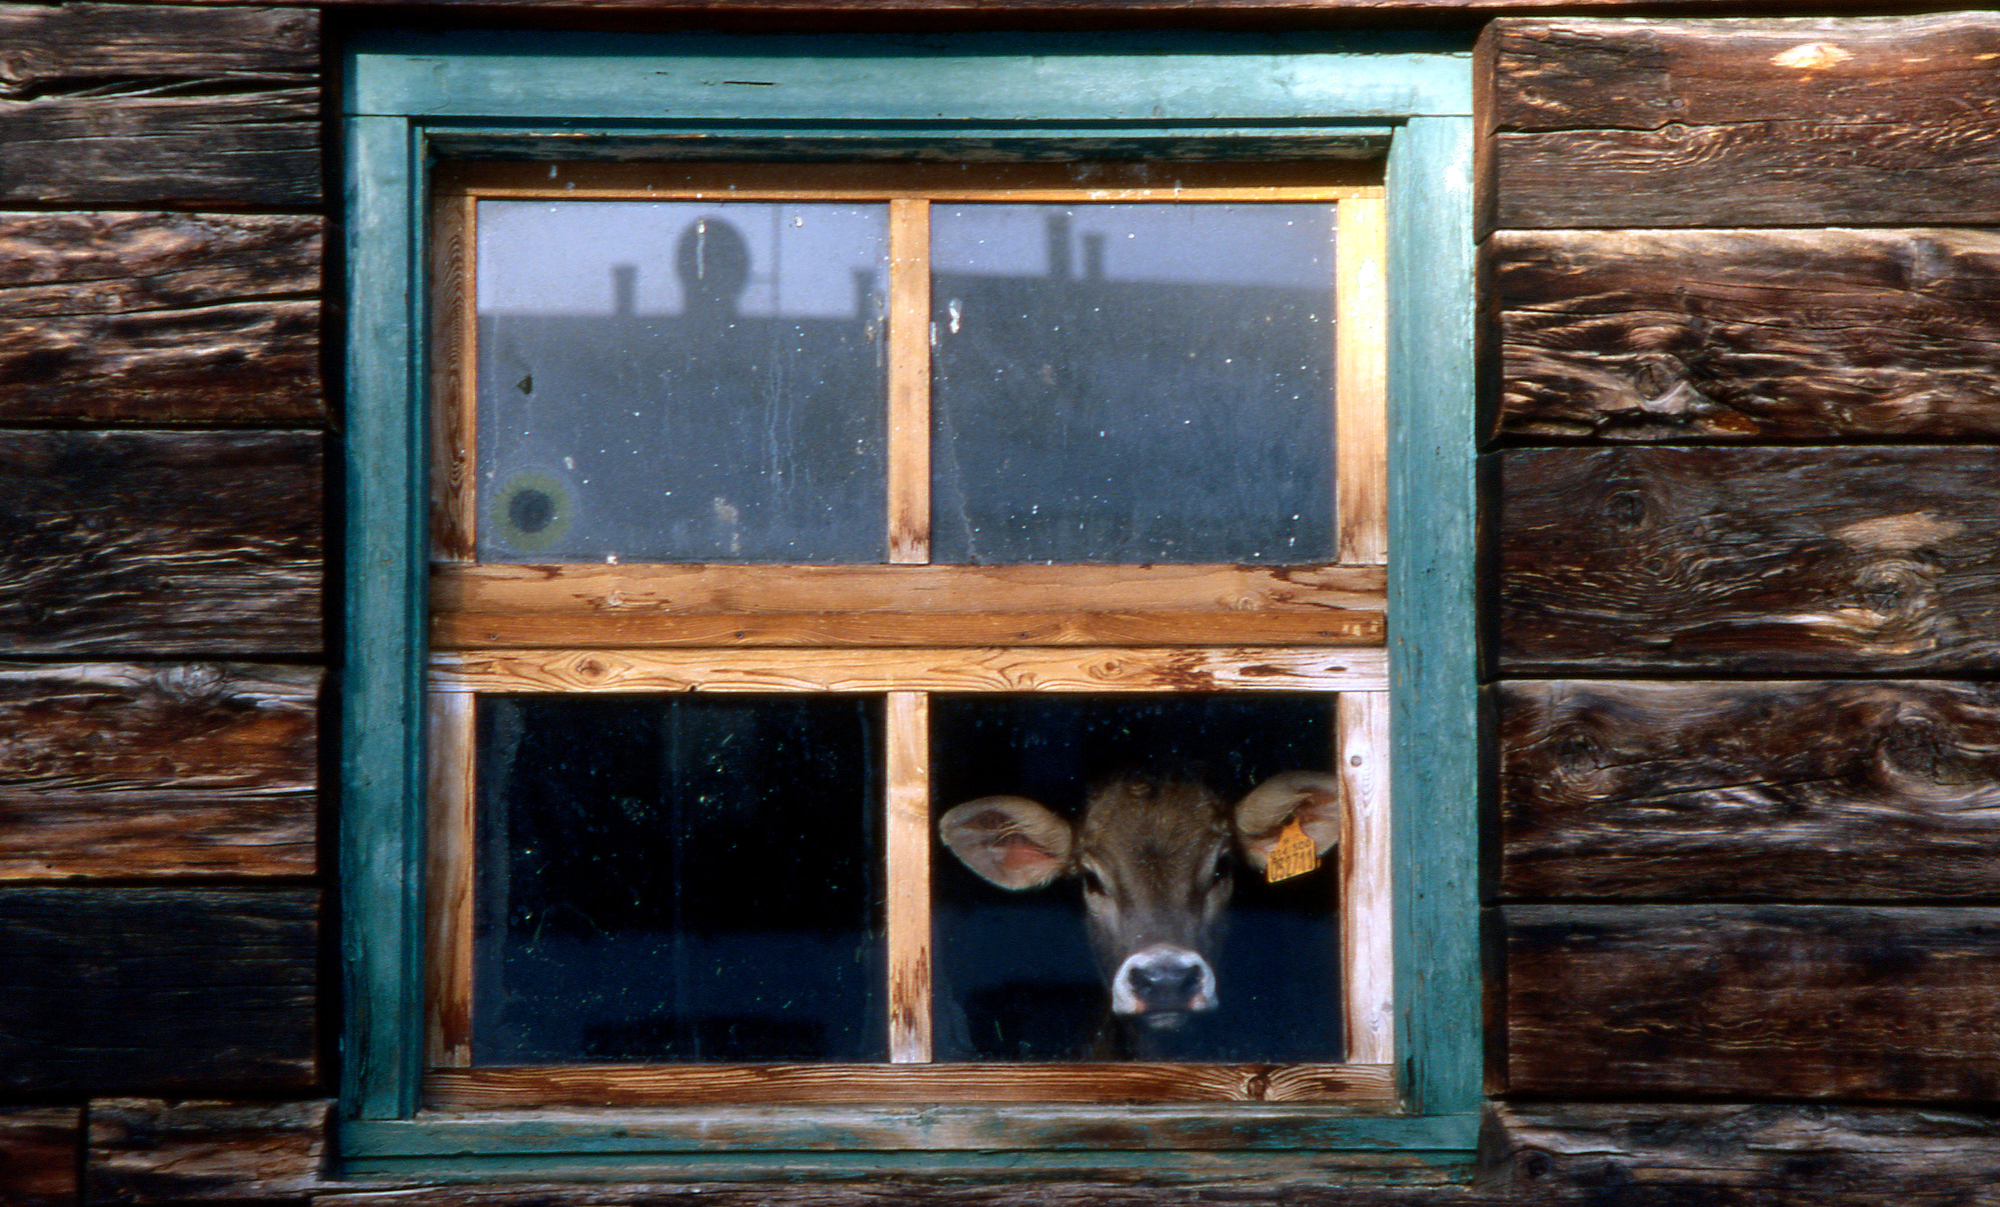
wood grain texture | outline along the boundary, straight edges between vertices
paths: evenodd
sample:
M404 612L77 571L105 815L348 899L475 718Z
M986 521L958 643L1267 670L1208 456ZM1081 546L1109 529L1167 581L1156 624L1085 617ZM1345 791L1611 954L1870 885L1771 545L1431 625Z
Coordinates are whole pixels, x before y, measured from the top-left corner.
M1497 688L1502 894L1517 897L1771 900L1992 898L2000 879L2000 693L1992 684L1920 682L1631 683L1569 681L1504 683Z
M1506 907L1506 1088L1515 1093L1550 1096L1762 1097L1963 1101L1991 1100L2000 1089L2000 1031L1992 1023L2000 1003L2000 910L1826 906L1635 906L1557 905Z
M313 206L322 200L320 145L319 24L317 12L109 4L39 5L0 5L0 44L7 48L5 69L0 71L0 202L138 204Z
M431 337L427 352L430 357L431 559L441 562L471 562L476 558L477 508L477 384L474 376L478 362L477 279L477 200L463 195L434 198L430 216Z
M0 214L0 422L51 420L149 424L218 421L320 422L327 416L320 376L320 277L324 220L317 217L150 213Z
M1524 1204L1699 1204L1703 1207L1873 1207L1889 1203L1941 1207L1976 1202L2000 1175L2000 1127L1985 1116L1934 1110L1808 1105L1565 1104L1498 1105L1486 1131L1480 1185L1501 1202Z
M432 613L432 646L445 649L501 649L527 647L632 648L691 646L774 647L893 646L1290 645L1381 646L1386 636L1385 618L1381 611L1254 612L1228 611L1027 612L875 611L844 613L681 613L640 609L602 613Z
M76 1107L0 1106L0 1203L7 1207L75 1207L79 1193L79 1157L82 1147L82 1111Z
M885 705L884 828L884 873L887 883L884 918L888 971L888 1053L891 1063L928 1064L933 1055L933 984L930 850L931 846L929 697L921 692L889 692Z
M1498 455L1498 660L1504 674L1599 673L1614 670L1828 674L1985 668L2000 662L2000 498L1990 490L2000 453L1988 448L1654 448L1519 450Z
M1339 851L1341 894L1339 930L1342 949L1341 996L1347 1059L1360 1064L1391 1063L1395 1060L1394 925L1390 719L1391 706L1388 692L1342 692L1336 702L1336 763L1343 794L1343 824Z
M1927 229L1779 231L1732 230L1499 232L1488 243L1503 393L1496 435L1531 439L1819 439L1851 437L1991 438L2000 428L2000 355L2000 232Z
M0 879L69 876L311 875L316 870L319 669L231 664L122 664L35 666L0 663L0 836Z
M1388 555L1386 204L1380 195L1342 200L1336 208L1335 449L1336 514L1339 560L1351 564L1384 564Z
M327 1161L332 1102L322 1101L265 1104L147 1099L104 1099L90 1102L84 1203L94 1205L199 1202L264 1202L293 1198L331 1186Z
M317 1082L318 893L309 889L0 888L0 1093L102 1094L296 1093L310 1090Z
M2000 52L2000 22L1988 13L1872 20L1678 21L1519 20L1498 22L1488 33L1496 90L1487 112L1492 159L1488 210L1499 227L1656 226L1984 223L2000 218L2000 85L1988 56Z
M591 1106L711 1103L722 1105L876 1103L923 1103L927 1104L1185 1102L1355 1102L1386 1106L1395 1101L1394 1068L1381 1065L1298 1065L1152 1064L1135 1062L1114 1064L749 1065L611 1066L551 1066L433 1070L426 1077L426 1101L435 1108L454 1109L568 1105Z
M212 433L0 431L0 652L37 654L143 652L149 656L228 656L322 652L322 439L316 432Z
M664 611L754 614L759 612L924 611L966 613L1076 611L1380 610L1386 577L1381 567L1186 565L728 565L488 565L434 567L432 605L439 610L492 613Z
M426 823L425 988L426 1062L431 1066L463 1066L471 1064L474 977L477 735L475 697L464 694L438 694L428 702Z
M1199 649L951 649L788 650L527 650L433 654L431 676L433 690L448 692L792 692L980 692L1347 691L1387 690L1386 660L1381 649L1319 650L1203 648Z
M889 202L889 247L887 339L888 361L887 503L887 560L900 564L925 564L931 560L931 378L930 201L900 197Z

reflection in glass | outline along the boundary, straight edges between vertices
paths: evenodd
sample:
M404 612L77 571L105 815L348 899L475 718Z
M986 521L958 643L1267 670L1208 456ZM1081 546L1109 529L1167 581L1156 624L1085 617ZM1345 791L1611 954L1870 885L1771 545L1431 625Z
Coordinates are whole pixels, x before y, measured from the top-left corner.
M478 557L511 562L622 561L867 562L883 558L885 387L883 296L887 257L886 207L822 204L488 201L479 202L476 289L478 304Z
M634 698L493 696L479 700L478 839L473 1047L474 1063L875 1060L885 1057L876 829L878 701L827 696Z
M1332 389L1334 245L1332 205L1162 204L1065 206L982 204L932 207L934 360L933 551L938 562L1263 562L1302 564L1333 560Z
M935 962L934 1026L938 1059L1061 1060L1126 1058L1252 1061L1338 1061L1342 1054L1335 860L1306 875L1271 886L1238 865L1224 931L1212 955L1219 1007L1173 1033L1136 1040L1130 1028L1111 1024L1107 986L1086 939L1082 888L1075 877L1018 893L994 887L941 846L933 854ZM1333 704L1330 696L1274 694L1252 697L1220 695L1141 699L1058 696L941 696L933 698L933 817L967 800L998 794L1025 796L1074 821L1081 811L1087 786L1113 773L1137 770L1168 777L1198 776L1230 802L1280 770L1326 770L1333 743Z

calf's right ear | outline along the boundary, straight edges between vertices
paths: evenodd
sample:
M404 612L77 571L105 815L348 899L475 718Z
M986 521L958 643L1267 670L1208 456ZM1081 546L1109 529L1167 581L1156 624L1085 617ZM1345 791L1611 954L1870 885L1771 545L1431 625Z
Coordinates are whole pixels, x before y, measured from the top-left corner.
M989 882L1012 891L1045 886L1069 869L1074 837L1069 823L1038 802L1022 797L1001 795L981 798L952 807L939 821L940 838L969 869Z

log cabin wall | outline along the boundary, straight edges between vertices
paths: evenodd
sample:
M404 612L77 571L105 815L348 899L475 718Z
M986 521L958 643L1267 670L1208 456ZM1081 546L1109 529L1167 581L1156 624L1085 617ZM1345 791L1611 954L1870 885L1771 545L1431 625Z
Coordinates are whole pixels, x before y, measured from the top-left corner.
M1481 37L1493 739L1493 1116L1475 1186L1229 1192L1242 1202L1716 1204L1985 1202L2000 1170L2000 908L1996 908L2000 546L1991 486L2000 426L2000 16L1742 22L1505 17L1506 5L1408 2L1385 10L1406 23L1443 10L1498 15ZM322 727L330 406L320 325L328 198L320 15L315 10L62 4L0 6L0 781L0 1204L328 1199L327 1207L678 1201L672 1188L413 1188L359 1193L326 1177L328 1054L341 1006L325 964ZM703 1202L1195 1203L1201 1190L1069 1185L705 1189Z

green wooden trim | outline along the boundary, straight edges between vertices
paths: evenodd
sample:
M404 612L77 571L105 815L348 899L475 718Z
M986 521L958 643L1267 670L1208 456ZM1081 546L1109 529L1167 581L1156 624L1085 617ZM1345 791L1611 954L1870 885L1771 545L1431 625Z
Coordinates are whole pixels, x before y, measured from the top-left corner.
M943 125L969 121L1165 125L1304 123L1321 127L1347 120L1471 112L1469 52L1462 42L1417 33L1390 37L1206 35L1198 39L1154 35L783 37L692 35L610 37L584 33L546 33L534 37L395 33L357 41L344 100L348 113L419 116L427 119L501 117L552 120L722 121L903 122Z
M769 1152L692 1154L648 1159L579 1152L523 1157L358 1158L345 1163L344 1177L435 1183L472 1183L499 1179L578 1182L826 1182L895 1179L900 1185L944 1178L957 1183L1130 1180L1136 1177L1155 1185L1241 1186L1267 1196L1276 1184L1318 1188L1336 1185L1431 1184L1468 1181L1475 1171L1470 1149L1454 1151L1409 1151L1356 1154L1328 1150L1273 1152L1105 1152L1086 1154L1054 1152Z
M416 263L422 179L407 121L370 116L347 121L347 395L344 430L346 521L342 687L341 904L346 1027L342 1055L342 1096L349 1113L373 1117L405 1117L415 1109L420 1070L422 1003L422 675L427 587L420 355L422 325Z
M351 1158L528 1157L580 1151L656 1156L729 1152L951 1151L1014 1152L1383 1150L1412 1149L1443 1151L1471 1147L1476 1136L1478 1116L1371 1116L1335 1108L1249 1104L1200 1108L1177 1106L1077 1106L1010 1104L989 1106L814 1107L783 1108L701 1107L643 1110L502 1111L388 1121L356 1121L343 1128L342 1148Z
M1392 143L1387 167L1390 451L1388 629L1394 746L1391 774L1399 1054L1408 1108L1417 1113L1457 1114L1479 1109L1483 1067L1478 919L1479 761L1474 398L1475 270L1472 206L1472 121L1462 117L1414 117Z
M363 40L347 56L348 343L346 632L342 724L342 943L347 984L341 1148L349 1173L471 1178L557 1172L567 1177L629 1176L636 1167L681 1177L852 1176L959 1169L992 1177L1125 1168L1178 1179L1283 1178L1279 1165L1325 1173L1363 1153L1392 1162L1461 1162L1474 1144L1482 1062L1476 890L1478 755L1474 574L1470 61L1463 44L1328 38L941 38L811 39L437 36ZM1091 1148L1088 1162L1057 1149L819 1150L805 1166L777 1129L742 1152L690 1147L650 1112L620 1113L609 1123L566 1111L530 1152L519 1122L418 1117L422 1013L422 666L425 601L422 202L430 149L604 157L695 155L1068 157L1091 145L1111 154L1206 157L1246 149L1283 154L1346 154L1389 143L1392 538L1390 649L1396 732L1398 1044L1407 1113L1382 1117L1240 1108L1241 1151ZM965 1116L993 1133L1012 1111L996 1106Z

